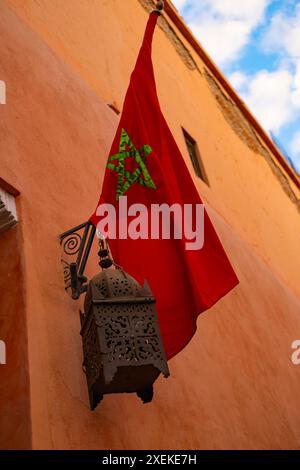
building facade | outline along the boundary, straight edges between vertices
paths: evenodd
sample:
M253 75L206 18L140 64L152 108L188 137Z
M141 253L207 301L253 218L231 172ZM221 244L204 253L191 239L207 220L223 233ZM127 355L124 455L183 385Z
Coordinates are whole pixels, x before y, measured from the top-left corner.
M107 396L94 412L90 412L82 359L79 313L81 302L72 301L64 291L58 235L88 219L97 203L109 149L118 123L118 117L143 35L152 0L2 0L0 4L0 80L5 84L6 100L0 106L0 177L1 201L9 199L16 216L0 234L0 340L6 344L6 361L0 367L0 449L267 449L300 449L300 415L298 407L300 368L291 361L293 341L300 338L300 179L286 161L189 31L169 1L156 30L153 47L153 61L161 107L227 253L240 280L240 285L198 319L198 331L188 346L169 363L171 378L157 381L153 403L143 406L134 395ZM96 246L92 254L88 274L97 272Z

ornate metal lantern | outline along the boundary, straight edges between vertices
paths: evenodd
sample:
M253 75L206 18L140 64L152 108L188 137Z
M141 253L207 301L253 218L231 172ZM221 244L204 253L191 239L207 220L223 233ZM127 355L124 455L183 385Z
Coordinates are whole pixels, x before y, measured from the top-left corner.
M125 392L130 393L134 392L146 403L151 401L153 396L153 384L161 372L165 377L169 376L169 371L165 356L155 309L155 300L147 283L142 287L128 274L118 267L112 267L112 262L106 249L102 248L99 253L101 257L100 264L104 270L91 279L85 299L84 307L85 313L81 313L81 333L83 342L84 358L83 364L87 379L91 410L95 408L102 399L104 394Z
M80 313L84 358L83 367L86 374L91 410L95 408L102 399L104 394L117 393L135 393L144 403L151 402L153 395L153 385L161 372L166 378L170 375L162 343L157 316L155 309L155 299L146 281L142 288L136 280L113 263L107 243L104 239L99 239L100 247L99 255L102 271L92 278L89 283L84 273L96 230L89 221L64 233L59 237L62 250L62 260L65 282L65 288L75 301L85 292L84 312Z

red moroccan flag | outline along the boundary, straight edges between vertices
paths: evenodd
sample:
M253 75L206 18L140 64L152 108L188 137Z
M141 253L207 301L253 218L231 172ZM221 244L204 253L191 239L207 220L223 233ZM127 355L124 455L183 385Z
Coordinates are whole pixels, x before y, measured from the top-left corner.
M161 111L157 95L151 55L152 41L158 14L154 11L150 16L142 45L135 68L132 74L117 132L111 148L99 203L108 203L114 205L118 217L120 200L126 196L128 207L138 203L150 208L154 204L176 204L183 208L186 203L195 206L202 203L182 156L170 131ZM125 238L124 234L109 241L114 261L141 283L147 279L157 301L157 310L166 354L168 359L174 356L189 342L196 330L197 315L209 308L237 284L238 280L219 240L206 212L204 218L204 246L199 250L186 250L187 236L180 239ZM90 219L96 226L101 218L96 211ZM134 220L129 217L128 222Z

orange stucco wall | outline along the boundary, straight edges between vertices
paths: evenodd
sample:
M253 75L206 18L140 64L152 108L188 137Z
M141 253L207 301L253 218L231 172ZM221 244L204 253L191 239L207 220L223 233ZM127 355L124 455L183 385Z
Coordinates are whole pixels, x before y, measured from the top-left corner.
M93 414L89 409L84 375L81 368L82 356L77 303L69 299L64 292L57 237L59 233L86 220L96 203L106 158L118 118L106 104L115 101L120 108L148 15L138 1L70 0L3 0L0 4L0 41L1 77L7 84L7 105L1 107L0 176L20 191L19 202L23 240L22 246L26 325L28 340L29 402L23 413L30 413L32 448L72 449L197 448L300 448L300 419L297 396L300 379L300 368L291 363L291 342L300 337L299 233L300 219L296 204L289 198L268 162L240 139L221 111L205 77L204 66L194 52L190 50L200 70L189 70L162 29L157 29L154 45L154 63L162 108L192 172L181 130L181 125L197 140L210 184L209 188L195 176L195 183L206 203L217 230L241 281L238 287L198 320L198 332L187 348L170 362L171 378L157 382L153 404L142 406L135 396L108 396ZM0 447L7 447L1 424ZM299 192L290 181L292 188L299 200ZM0 407L5 410L6 404L2 400ZM26 447L21 441L14 446ZM13 250L7 243L3 249Z

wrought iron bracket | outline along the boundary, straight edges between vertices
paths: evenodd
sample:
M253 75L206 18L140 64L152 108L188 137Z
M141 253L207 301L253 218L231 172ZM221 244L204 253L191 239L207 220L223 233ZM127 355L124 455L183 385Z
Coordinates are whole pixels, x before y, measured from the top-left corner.
M77 300L81 294L87 292L88 280L84 273L92 245L96 233L96 229L92 223L88 221L78 226L63 233L59 237L62 253L61 261L63 266L65 286L65 290L70 292L72 299Z

